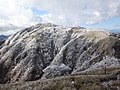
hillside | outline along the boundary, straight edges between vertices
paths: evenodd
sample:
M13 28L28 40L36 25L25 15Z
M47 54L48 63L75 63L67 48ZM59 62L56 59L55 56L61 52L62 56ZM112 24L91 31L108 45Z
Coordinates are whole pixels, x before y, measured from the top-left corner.
M98 76L100 74L105 74L106 76L106 69L113 68L118 68L114 70L119 70L120 64L120 41L119 37L111 35L109 32L95 30L91 30L80 27L71 27L69 28L56 25L49 23L45 24L40 24L26 28L9 37L5 42L3 47L0 50L0 83L11 83L28 81L32 81L40 79L49 79L54 78L59 76L87 74L89 75L90 74L94 75L96 73L93 71L98 71L100 72L96 72ZM119 71L115 76L119 75Z
M70 75L60 77L49 79L44 79L33 81L23 82L19 82L7 84L1 84L0 86L0 90L119 90L120 86L120 82L118 78L116 76L117 73L120 72L120 69L118 68L115 69L111 68L106 71L109 71L113 73L111 74L106 73L108 74L106 75L102 74L92 75L93 74L95 73L91 73L91 75Z

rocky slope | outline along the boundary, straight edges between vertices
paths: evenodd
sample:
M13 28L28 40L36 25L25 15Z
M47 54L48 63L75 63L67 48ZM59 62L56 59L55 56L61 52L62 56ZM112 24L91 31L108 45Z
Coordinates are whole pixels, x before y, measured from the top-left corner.
M109 34L109 32L93 30L92 31L84 28L78 27L74 27L68 28L48 23L46 24L39 24L35 26L30 27L20 31L15 34L11 36L5 41L4 45L0 50L0 83L4 83L20 81L28 81L46 78L52 78L57 76L61 76L71 74L79 74L99 69L116 67L114 68L116 68L120 66L120 44L119 37L114 36Z

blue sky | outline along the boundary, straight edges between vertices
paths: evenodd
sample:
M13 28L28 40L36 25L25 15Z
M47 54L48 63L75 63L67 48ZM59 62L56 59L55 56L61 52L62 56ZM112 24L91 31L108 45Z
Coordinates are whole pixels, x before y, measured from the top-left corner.
M34 14L38 15L42 15L47 14L47 11L38 9L37 8L33 8L31 9Z

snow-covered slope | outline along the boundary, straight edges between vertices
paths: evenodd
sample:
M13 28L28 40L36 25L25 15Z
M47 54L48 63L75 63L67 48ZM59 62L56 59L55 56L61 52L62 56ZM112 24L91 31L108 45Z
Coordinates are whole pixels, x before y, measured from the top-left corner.
M99 31L95 30L88 30L84 28L76 27L67 28L52 24L48 23L46 24L39 24L35 26L30 27L20 31L15 34L11 36L5 41L4 46L0 51L0 83L12 82L19 81L23 81L36 80L42 78L50 78L58 76L66 75L71 74L77 74L77 73L90 71L96 69L102 68L105 66L109 68L110 67L119 67L120 63L119 64L120 54L120 42L118 37L111 36L109 32Z

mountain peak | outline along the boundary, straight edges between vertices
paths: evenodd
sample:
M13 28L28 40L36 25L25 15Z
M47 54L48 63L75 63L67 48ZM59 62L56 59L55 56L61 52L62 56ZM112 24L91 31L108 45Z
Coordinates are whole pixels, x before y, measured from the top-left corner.
M120 65L119 62L119 38L111 35L107 32L95 30L89 30L84 28L78 27L71 27L69 28L56 25L49 23L45 24L39 24L24 29L11 36L5 41L4 45L0 50L0 83L12 82L21 81L28 81L35 80L43 78L53 78L57 76L59 76L71 74L75 74L83 72L91 71L95 69L99 69L103 67L107 62L107 67L117 67Z

